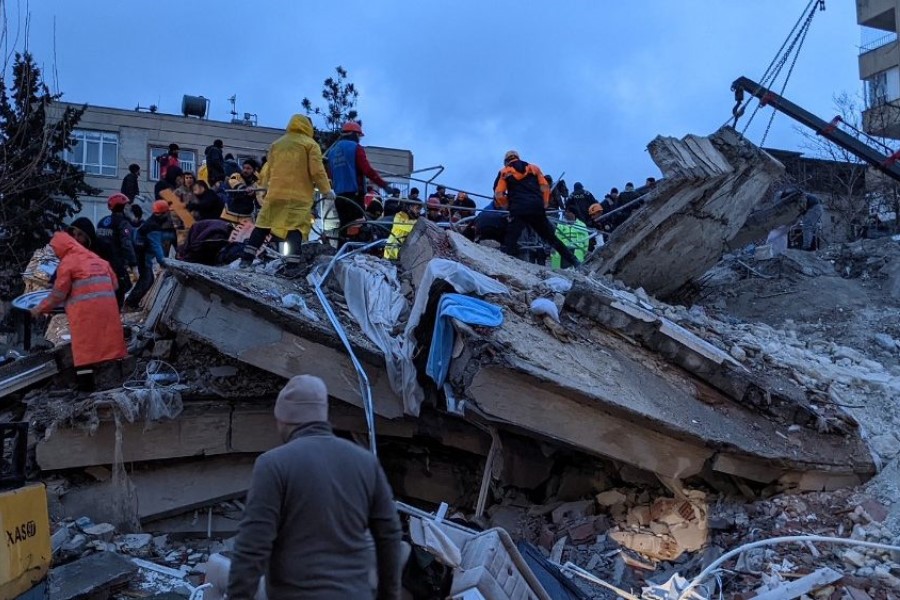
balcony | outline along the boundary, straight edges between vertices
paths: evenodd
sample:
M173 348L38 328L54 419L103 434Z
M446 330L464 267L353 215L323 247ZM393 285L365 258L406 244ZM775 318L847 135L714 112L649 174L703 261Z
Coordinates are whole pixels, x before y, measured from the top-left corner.
M897 0L857 0L857 20L859 25L876 29L893 32L897 31L896 13L898 6Z
M893 139L900 139L900 98L880 104L869 108L863 111L863 130L870 135L877 137L883 137Z
M877 74L900 65L900 44L897 33L894 32L866 44L860 48L859 63L860 79L867 80Z

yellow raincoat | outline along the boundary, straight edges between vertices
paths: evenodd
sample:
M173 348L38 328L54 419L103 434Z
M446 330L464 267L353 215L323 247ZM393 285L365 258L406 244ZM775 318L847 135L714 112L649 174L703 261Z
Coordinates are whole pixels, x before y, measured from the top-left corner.
M401 211L394 215L393 224L389 239L384 251L384 258L391 260L398 260L400 247L404 242L406 238L413 229L416 219L412 218L405 212Z
M313 127L308 117L297 114L291 118L286 133L272 144L268 152L268 161L259 185L268 188L263 206L257 218L256 227L272 229L275 234L299 229L306 240L311 228L311 213L315 188L325 195L332 190L324 167L320 147L313 137Z

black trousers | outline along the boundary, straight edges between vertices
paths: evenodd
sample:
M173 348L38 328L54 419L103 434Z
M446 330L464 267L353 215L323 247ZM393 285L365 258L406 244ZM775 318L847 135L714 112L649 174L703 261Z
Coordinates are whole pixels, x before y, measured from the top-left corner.
M545 242L558 252L562 258L574 265L580 264L580 262L571 250L562 241L557 238L550 222L544 213L512 215L506 232L504 250L508 255L515 256L519 255L518 241L525 228L529 227Z
M347 226L354 221L358 220L366 216L364 205L365 193L338 193L335 202L335 206L340 223L339 242L341 246L347 239Z
M244 258L252 261L255 257L257 252L265 241L266 237L271 233L271 229L267 228L255 227L244 247ZM288 242L289 254L292 255L299 254L303 239L302 233L298 230L288 231L286 238L282 241Z

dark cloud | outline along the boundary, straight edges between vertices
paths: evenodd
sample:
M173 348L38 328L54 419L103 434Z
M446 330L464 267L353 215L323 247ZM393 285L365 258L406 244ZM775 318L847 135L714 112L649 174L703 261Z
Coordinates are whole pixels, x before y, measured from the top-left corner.
M514 148L555 176L564 170L569 181L580 180L597 192L657 173L644 148L655 135L707 134L726 121L733 103L729 85L738 75L760 76L806 3L760 0L752 2L635 0L631 2L572 1L515 4L468 0L445 2L345 0L338 11L333 3L256 2L183 3L170 10L159 3L45 0L32 4L31 48L46 67L52 59L54 15L60 87L72 101L123 107L158 103L165 112L177 112L182 93L202 94L212 99L212 117L226 119L229 107L225 99L236 93L239 111L257 112L261 124L281 127L305 95L317 100L322 81L336 64L345 66L360 89L360 112L366 127L368 144L411 148L418 166L444 165L443 181L485 194L507 148ZM786 95L824 117L833 116L832 96L860 89L856 68L858 32L852 3L829 2L827 11L817 16ZM767 143L795 149L801 140L790 119L778 117ZM758 142L769 113L748 132Z

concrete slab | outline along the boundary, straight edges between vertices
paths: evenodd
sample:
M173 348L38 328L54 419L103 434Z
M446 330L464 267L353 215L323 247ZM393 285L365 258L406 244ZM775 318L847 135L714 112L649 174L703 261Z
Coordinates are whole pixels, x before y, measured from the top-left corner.
M101 600L111 597L113 592L126 585L137 572L137 567L128 559L118 554L110 552L100 552L85 557L57 568L50 569L49 600Z

